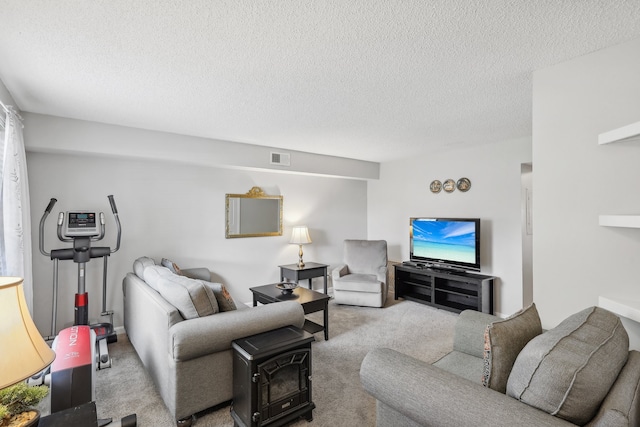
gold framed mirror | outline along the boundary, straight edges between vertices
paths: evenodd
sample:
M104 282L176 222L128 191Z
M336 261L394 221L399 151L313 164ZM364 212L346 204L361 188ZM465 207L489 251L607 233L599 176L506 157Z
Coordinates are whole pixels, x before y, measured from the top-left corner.
M226 194L226 238L281 236L283 232L282 220L283 214L283 196L274 196L266 195L260 187L254 187L245 194Z

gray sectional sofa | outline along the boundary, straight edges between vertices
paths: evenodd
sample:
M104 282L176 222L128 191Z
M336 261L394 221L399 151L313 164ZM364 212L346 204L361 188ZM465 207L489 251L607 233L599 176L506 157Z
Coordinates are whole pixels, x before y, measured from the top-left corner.
M562 426L585 425L592 427L625 427L640 426L640 351L629 351L628 336L618 317L604 309L592 307L572 315L552 330L543 332L534 304L505 320L472 311L462 312L456 324L453 351L435 363L430 364L389 349L375 349L368 353L362 363L360 373L363 386L376 399L377 427L456 426Z
M172 272L170 268L157 265L153 259L142 257L134 262L134 272L128 273L123 281L124 303L124 326L129 339L154 382L165 404L180 426L190 424L193 414L232 399L232 367L233 363L231 342L237 339L289 325L302 327L304 323L304 310L298 302L290 301L249 308L238 303L238 308L220 284L210 283L210 271L203 268Z

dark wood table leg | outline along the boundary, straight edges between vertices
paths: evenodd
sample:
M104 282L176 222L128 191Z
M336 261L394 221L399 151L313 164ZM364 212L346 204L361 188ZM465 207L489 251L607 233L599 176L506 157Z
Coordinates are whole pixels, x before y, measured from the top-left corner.
M324 331L325 341L329 339L329 334L328 330L329 326L328 309L328 301L325 301L325 304L323 312L324 312Z
M327 275L327 270L325 267L324 272L324 293L327 294L328 292L328 287L327 280L328 282Z

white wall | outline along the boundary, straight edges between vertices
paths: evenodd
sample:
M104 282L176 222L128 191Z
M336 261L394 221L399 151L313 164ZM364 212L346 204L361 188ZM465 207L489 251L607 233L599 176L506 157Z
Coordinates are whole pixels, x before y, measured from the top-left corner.
M185 163L209 166L228 167L236 169L267 170L274 172L311 174L325 176L348 177L358 179L377 179L379 168L378 163L247 144L132 128L31 113L24 113L25 122L30 126L24 131L30 135L25 139L26 151L55 152L136 158L143 159L168 160ZM285 166L270 164L272 151L290 153L290 166Z
M359 180L229 169L157 160L142 160L123 157L34 152L27 149L27 155L31 194L34 259L34 319L43 335L49 335L52 297L52 261L38 252L38 224L49 199L54 196L58 201L46 224L46 249L68 247L54 236L57 212L73 209L93 209L104 212L107 220L107 237L98 246L115 246L115 228L107 197L114 194L123 228L121 250L109 258L109 286L107 308L116 310L115 325L122 326L122 280L138 256L147 255L159 261L162 257L170 258L183 268L202 266L210 268L238 302L252 301L249 287L279 281L278 265L295 263L298 259L298 246L288 244L292 225L308 225L313 243L304 247L304 260L336 265L342 258L342 240L346 238L366 238L367 228L367 181ZM245 193L254 186L260 186L268 194L281 194L284 198L284 236L225 239L225 193ZM66 119L40 121L38 115L27 114L24 133L28 144L46 144L56 148L59 138L74 138L77 144L87 133L69 133L65 128L73 123ZM58 313L58 329L73 321L73 295L77 289L76 264L63 260L60 264L60 289ZM102 261L98 259L87 264L87 287L90 297L90 320L96 319L101 308ZM135 146L140 138L158 135L139 130L95 124L94 129L118 136L120 146ZM314 287L320 288L323 280L314 278ZM180 145L175 145L176 157L180 158ZM83 122L81 126L89 128L91 136L91 123ZM172 135L162 135L169 141Z
M600 146L597 142L598 134L621 126L640 121L640 39L599 51L534 73L533 132L533 156L535 172L534 245L534 294L544 327L553 327L573 312L598 304L599 295L620 295L631 300L640 300L638 269L640 262L640 229L609 228L598 226L598 215L603 214L640 214L640 194L637 189L640 178L640 141L626 142ZM640 323L624 321L632 341L632 348L640 348Z
M6 88L6 87L2 81L0 79L0 101L1 101L6 105L11 105L16 106L15 102L12 97L11 95Z
M499 277L495 290L495 310L497 314L508 315L522 308L523 293L522 286L522 263L520 195L521 189L521 164L531 162L531 138L523 138L470 148L437 152L424 156L381 164L380 181L370 181L368 191L368 236L372 239L387 239L390 260L400 261L409 259L409 218L413 216L481 217L481 262L482 273ZM443 182L449 178L456 180L462 177L470 178L472 186L466 194L456 190L452 193L441 192L437 194L430 193L429 185L432 180L437 179Z

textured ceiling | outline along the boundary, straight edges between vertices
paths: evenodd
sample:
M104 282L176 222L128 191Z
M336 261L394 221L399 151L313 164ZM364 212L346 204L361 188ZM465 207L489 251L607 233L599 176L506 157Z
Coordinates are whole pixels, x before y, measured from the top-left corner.
M413 1L351 0L160 0L1 0L0 5L0 77L22 111L24 111L373 161L402 158L434 148L483 143L531 135L532 71L640 36L640 0L417 0Z

